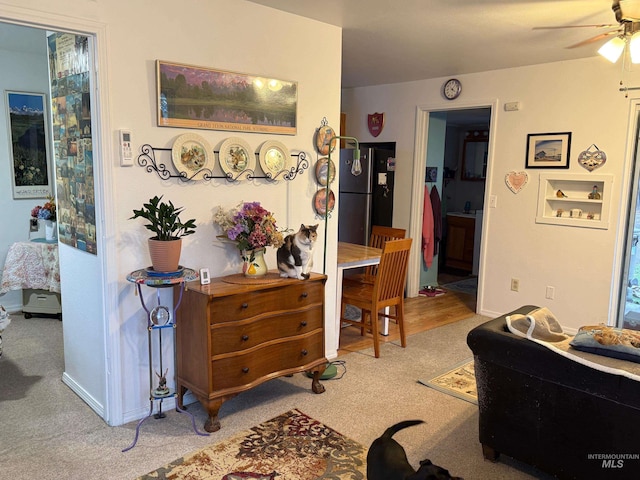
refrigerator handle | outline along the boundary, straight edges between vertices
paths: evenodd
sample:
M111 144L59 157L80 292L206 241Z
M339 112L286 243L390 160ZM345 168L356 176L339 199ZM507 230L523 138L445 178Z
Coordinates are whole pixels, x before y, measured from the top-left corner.
M365 231L364 232L364 245L369 245L369 240L371 232L372 207L372 195L370 194L365 195L366 199L366 211L364 227Z

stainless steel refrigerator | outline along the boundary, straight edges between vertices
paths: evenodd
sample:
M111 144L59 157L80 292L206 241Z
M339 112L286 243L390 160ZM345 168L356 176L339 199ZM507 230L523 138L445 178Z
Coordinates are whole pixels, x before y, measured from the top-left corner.
M393 209L393 190L395 163L395 144L360 144L362 173L356 176L352 174L353 149L340 149L339 207L338 236L339 241L367 245L369 240L372 225L392 226Z

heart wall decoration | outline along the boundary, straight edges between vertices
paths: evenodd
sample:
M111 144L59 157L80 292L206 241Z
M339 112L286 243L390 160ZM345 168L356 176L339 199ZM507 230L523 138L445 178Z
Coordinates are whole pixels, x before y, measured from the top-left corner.
M606 163L606 153L598 149L598 147L593 143L589 148L579 154L578 159L579 164L590 172L595 169L600 167Z
M508 188L515 194L519 193L522 188L527 184L528 180L528 174L524 171L515 172L517 171L511 171L506 174L505 178L505 182Z

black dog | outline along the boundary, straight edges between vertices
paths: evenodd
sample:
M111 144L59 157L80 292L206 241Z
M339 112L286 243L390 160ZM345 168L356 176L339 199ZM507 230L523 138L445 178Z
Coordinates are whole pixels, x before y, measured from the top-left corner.
M421 420L407 420L399 423L387 429L382 436L373 441L369 449L367 457L367 480L463 480L458 477L452 477L447 470L434 464L429 460L422 460L418 471L414 470L409 463L404 448L391 437L399 431L405 428L423 423Z

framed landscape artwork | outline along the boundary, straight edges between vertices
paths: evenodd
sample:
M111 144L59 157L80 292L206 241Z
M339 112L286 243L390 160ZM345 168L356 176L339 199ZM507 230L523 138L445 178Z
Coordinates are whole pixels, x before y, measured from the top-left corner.
M46 95L39 93L33 93L6 91L6 99L10 139L10 161L12 173L13 199L34 198L44 198L52 195L49 146L46 103Z
M157 83L157 114L158 126L282 134L295 135L297 130L297 83L276 79L162 61L158 60L156 65Z
M526 161L526 168L569 168L569 161L571 137L571 132L562 132L558 133L528 134Z

